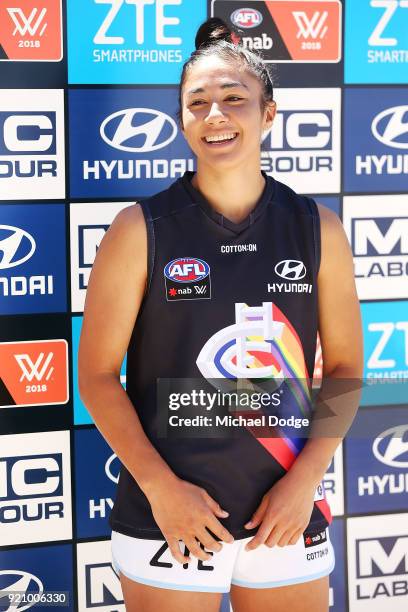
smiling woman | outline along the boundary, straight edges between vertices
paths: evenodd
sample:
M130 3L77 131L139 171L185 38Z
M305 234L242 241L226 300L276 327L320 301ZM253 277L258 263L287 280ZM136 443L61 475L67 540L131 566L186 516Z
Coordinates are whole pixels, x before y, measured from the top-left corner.
M212 18L197 30L196 49L184 65L181 78L178 116L183 134L197 157L197 171L188 171L167 189L119 212L99 247L88 285L79 355L80 394L100 430L123 463L111 518L113 564L121 579L127 611L218 611L222 592L230 592L234 612L255 610L328 611L328 576L336 563L328 529L332 518L321 480L342 437L307 439L290 424L313 421L311 381L314 367L317 331L321 337L325 376L362 377L361 325L350 250L341 223L332 212L261 171L260 149L263 133L272 128L276 112L272 82L261 57L244 48L221 20ZM199 398L209 388L219 390L268 392L277 400L255 411L263 424L261 436L251 419L243 419L248 408L216 402L211 411L218 417L208 421L209 437L195 435L194 425L206 411L196 403L183 404L183 415L192 428L171 427L171 390ZM225 435L216 425L230 420L240 427L239 435ZM127 387L125 392L119 381L120 366L127 350Z

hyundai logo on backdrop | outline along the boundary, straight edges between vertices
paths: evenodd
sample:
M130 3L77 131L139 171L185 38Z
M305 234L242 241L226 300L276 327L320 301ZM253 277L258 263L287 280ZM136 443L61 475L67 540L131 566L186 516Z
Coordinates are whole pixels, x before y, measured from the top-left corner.
M194 0L194 10L190 0L97 0L69 0L68 5L68 77L70 83L109 84L135 83L140 84L178 84L182 64L189 56L194 46L194 37L199 25L206 19L207 13L206 0Z
M304 89L277 89L275 97L277 102L278 111L271 129L263 135L261 157L261 165L263 170L294 189L299 193L334 193L340 191L340 118L341 90L336 88ZM301 105L296 101L301 100Z
M0 99L0 200L32 199L34 194L37 199L59 199L65 197L64 136L64 113L63 90L53 89L2 89Z
M0 226L0 314L16 314L50 312L65 312L67 303L66 288L65 260L66 256L65 245L65 212L63 204L16 204L11 205L0 204L0 215L2 222Z
M395 612L406 612L408 600L408 513L397 513L395 514L380 514L371 516L355 517L347 519L347 547L349 598L349 610L355 612L371 612L377 609L391 610Z
M402 88L384 89L354 88L345 90L345 139L344 156L346 189L350 191L375 192L405 192L408 179L408 115L407 90Z
M146 89L130 90L73 90L69 91L70 125L71 194L75 197L104 196L148 196L166 188L187 170L194 170L194 157L178 127L175 117L178 103L176 89L162 88L158 97L157 90ZM81 135L86 132L87 140Z
M10 545L70 539L72 534L70 475L70 435L68 431L49 432L9 435L3 435L0 451L0 540L3 545Z
M408 216L407 197L403 195L363 195L361 196L345 196L343 200L343 224L349 239L354 259L356 283L359 298L363 300L388 299L397 299L408 298Z
M76 489L77 533L79 538L109 535L110 531L108 519L112 506L119 477L120 461L102 437L98 430L94 429L81 429L75 431L75 443Z
M119 150L138 153L151 152L162 148L171 143L177 135L177 128L176 123L170 116L165 113L146 108L125 109L114 113L105 119L102 123L100 129L100 133L103 140L108 144ZM118 119L119 123L114 120Z
M41 605L41 595L49 601L48 607L62 606L66 612L70 612L74 610L72 575L72 544L63 545L59 544L50 546L23 547L1 551L0 588L0 600L2 612L21 612L32 608L36 610L45 609L45 605Z
M397 408L386 408L360 410L354 429L346 441L346 461L348 468L347 472L348 508L349 513L359 513L377 511L394 511L406 509L406 500L408 492L408 417ZM353 435L354 431L364 431L364 436Z
M362 83L406 84L407 80L406 76L408 61L408 5L407 0L357 0L346 2L345 61L345 83Z

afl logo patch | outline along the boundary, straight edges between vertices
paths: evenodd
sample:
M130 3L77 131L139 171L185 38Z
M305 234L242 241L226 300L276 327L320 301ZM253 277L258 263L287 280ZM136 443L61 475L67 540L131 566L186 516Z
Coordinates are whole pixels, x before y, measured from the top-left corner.
M299 280L304 278L306 274L306 268L302 261L296 260L282 260L276 264L274 270L277 275L286 280Z
M192 257L180 257L168 262L164 268L165 283L166 291L166 299L169 301L193 299L211 299L210 265L202 259Z

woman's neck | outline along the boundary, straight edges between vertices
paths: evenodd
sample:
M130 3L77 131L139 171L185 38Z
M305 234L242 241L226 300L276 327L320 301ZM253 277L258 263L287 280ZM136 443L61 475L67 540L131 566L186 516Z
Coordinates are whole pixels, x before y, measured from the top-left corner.
M239 223L245 219L255 207L263 192L265 185L265 180L261 172L259 164L258 167L253 169L248 167L244 170L240 168L228 170L228 171L198 164L198 169L192 180L192 186L199 190L212 207L219 213L234 223Z

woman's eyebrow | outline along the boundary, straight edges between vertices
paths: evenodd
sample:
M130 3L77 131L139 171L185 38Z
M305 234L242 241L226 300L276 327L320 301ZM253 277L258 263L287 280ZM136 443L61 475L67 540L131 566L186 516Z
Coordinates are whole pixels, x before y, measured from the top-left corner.
M247 89L248 89L247 85L244 84L240 82L229 82L221 85L220 88L223 89L231 88L236 87L243 87ZM187 91L187 94L191 94L202 93L206 90L202 87L198 87Z

